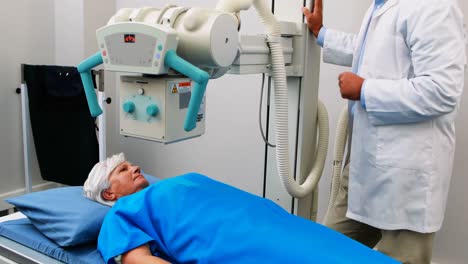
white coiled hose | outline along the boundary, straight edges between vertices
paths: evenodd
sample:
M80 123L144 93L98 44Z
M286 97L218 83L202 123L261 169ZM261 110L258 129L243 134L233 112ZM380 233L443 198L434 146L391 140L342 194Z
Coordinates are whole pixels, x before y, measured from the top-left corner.
M265 0L222 0L217 4L217 9L222 11L236 13L242 10L247 10L253 4L259 16L266 28L268 40L270 47L275 93L275 117L276 121L275 126L276 151L277 169L283 184L290 195L297 198L302 198L310 194L316 187L322 173L328 149L328 117L327 112L323 104L319 101L318 110L318 116L319 136L316 157L314 165L311 171L303 184L296 183L290 171L289 154L288 121L288 93L285 66L282 47L280 42L281 34L280 27L278 22L270 10Z
M333 167L331 183L329 203L328 204L327 215L334 206L339 190L342 170L344 155L345 148L347 140L348 130L348 106L345 106L341 112L340 115L336 132L335 145Z

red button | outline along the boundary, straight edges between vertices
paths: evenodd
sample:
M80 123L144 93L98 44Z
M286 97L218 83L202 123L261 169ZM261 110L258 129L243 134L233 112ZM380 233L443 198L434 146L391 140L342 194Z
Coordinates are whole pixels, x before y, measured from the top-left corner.
M107 56L107 52L105 50L102 52L102 56Z

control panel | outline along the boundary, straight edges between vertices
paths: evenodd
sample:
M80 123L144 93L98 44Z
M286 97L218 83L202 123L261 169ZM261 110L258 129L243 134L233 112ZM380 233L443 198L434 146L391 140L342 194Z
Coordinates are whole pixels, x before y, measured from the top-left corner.
M164 63L165 53L169 50L176 50L178 42L177 34L173 29L166 26L154 24L147 24L136 22L126 22L109 25L97 30L97 38L105 69L112 71L140 73L157 75L167 73L168 70Z
M196 123L196 128L188 132L184 130L184 120L187 113L193 86L193 82L187 78L179 78L170 77L166 76L162 77L121 76L120 85L120 133L125 136L130 136L165 143L171 143L199 136L203 134L205 130L205 113L206 97L203 98L197 117Z

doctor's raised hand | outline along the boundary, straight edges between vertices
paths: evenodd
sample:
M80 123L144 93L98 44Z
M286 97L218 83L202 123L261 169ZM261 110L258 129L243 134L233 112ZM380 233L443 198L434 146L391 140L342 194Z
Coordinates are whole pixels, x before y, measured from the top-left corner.
M308 8L304 7L302 9L304 15L306 19L308 27L315 37L318 37L319 32L323 25L323 7L322 0L315 0L314 7L313 11L311 12Z
M349 72L345 72L340 74L338 79L339 81L339 85L342 98L352 100L360 100L361 89L364 79L357 75L353 73ZM303 7L302 10L304 15L309 29L314 35L317 39L323 26L323 4L322 0L315 0L313 12L308 9L309 8Z

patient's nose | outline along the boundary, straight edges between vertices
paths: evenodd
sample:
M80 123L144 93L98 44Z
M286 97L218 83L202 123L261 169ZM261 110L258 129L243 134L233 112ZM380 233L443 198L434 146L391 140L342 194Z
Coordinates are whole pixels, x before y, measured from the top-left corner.
M140 171L140 167L138 166L132 166L132 172L135 173L139 173Z

